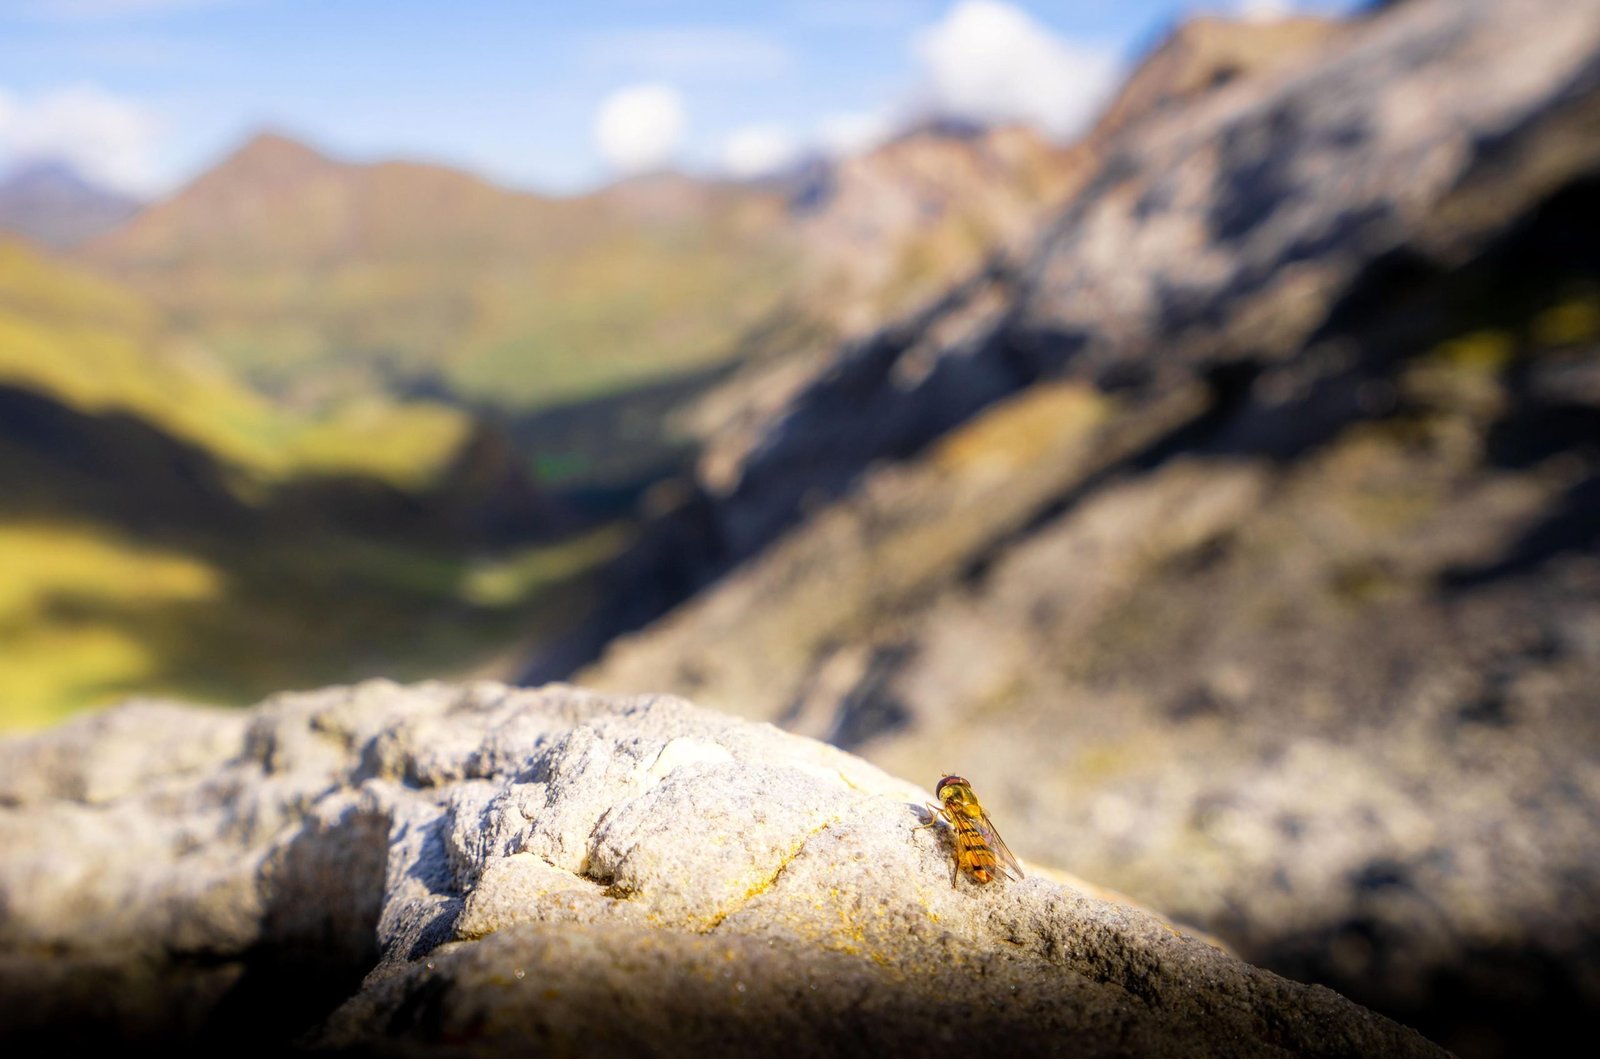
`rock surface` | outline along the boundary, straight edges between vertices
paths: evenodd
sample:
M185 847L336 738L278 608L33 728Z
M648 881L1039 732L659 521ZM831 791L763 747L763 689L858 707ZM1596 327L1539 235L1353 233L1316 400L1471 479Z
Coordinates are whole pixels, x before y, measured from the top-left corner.
M738 557L762 545L795 513L784 484L822 495L835 495L871 459L899 456L1037 376L1045 364L992 340L1040 234L1111 164L1121 166L1126 131L1176 112L1180 121L1225 89L1233 98L1262 96L1348 30L1344 24L1314 17L1248 22L1202 17L1186 22L1140 63L1091 129L1078 142L1054 146L1024 128L1002 128L961 136L924 129L827 168L818 203L803 212L803 235L826 279L800 295L828 325L807 333L769 337L764 355L747 364L682 418L704 443L698 482L718 503L720 542Z
M1098 163L1079 172L1067 205L1036 224L1038 236L1018 261L952 286L921 309L808 369L808 383L758 423L740 422L708 440L702 476L725 547L739 560L757 552L822 500L842 495L875 461L905 458L985 407L1038 381L1068 375L1130 397L1189 381L1223 364L1296 360L1343 298L1372 270L1404 252L1436 266L1464 262L1544 198L1600 162L1591 123L1600 47L1600 16L1593 5L1550 0L1413 0L1331 38L1313 55L1152 112L1134 111L1093 142Z
M290 1043L378 1054L685 1054L765 1047L791 1054L884 1053L980 1042L1005 1054L1166 1055L1441 1055L1419 1036L1318 987L1295 984L1250 966L1153 914L1035 868L1024 882L950 885L950 856L938 829L918 829L926 793L832 747L661 697L610 698L559 685L539 690L375 683L280 697L244 714L140 703L0 747L0 1024L10 1054L116 1042L256 1050Z

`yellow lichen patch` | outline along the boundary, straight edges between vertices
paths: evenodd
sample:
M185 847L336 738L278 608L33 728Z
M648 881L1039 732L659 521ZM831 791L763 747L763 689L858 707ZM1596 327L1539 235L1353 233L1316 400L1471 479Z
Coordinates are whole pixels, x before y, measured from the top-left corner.
M1071 382L1036 385L995 406L947 436L932 452L933 465L943 472L1004 475L1029 466L1061 444L1075 440L1105 421L1115 406L1091 387Z

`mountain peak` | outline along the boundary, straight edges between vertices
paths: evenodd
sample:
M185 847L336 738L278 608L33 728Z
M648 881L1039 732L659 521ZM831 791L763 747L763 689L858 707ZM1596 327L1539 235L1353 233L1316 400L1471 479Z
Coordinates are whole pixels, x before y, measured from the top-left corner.
M281 132L269 129L258 132L230 155L213 172L227 170L235 174L257 172L269 177L278 179L331 168L339 164L304 142Z

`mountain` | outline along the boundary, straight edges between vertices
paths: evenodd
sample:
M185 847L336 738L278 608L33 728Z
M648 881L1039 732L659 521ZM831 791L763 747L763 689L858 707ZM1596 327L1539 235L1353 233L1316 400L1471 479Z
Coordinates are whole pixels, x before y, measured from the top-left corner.
M12 171L0 183L0 230L23 236L46 247L67 248L85 243L113 229L135 215L142 205L137 199L93 185L66 162L43 161L25 165Z
M935 124L916 128L868 152L830 162L810 180L797 219L818 294L842 333L860 333L933 298L957 278L971 273L1030 230L1042 212L1062 202L1084 169L1084 151L1055 145L1025 127L961 130Z
M524 410L597 395L732 358L743 331L776 307L791 255L782 227L783 204L774 196L736 187L668 178L626 183L582 198L556 199L510 190L448 167L402 162L355 164L337 161L282 135L263 133L175 195L87 249L87 260L159 305L183 334L205 343L254 382L295 402L315 404L336 395L434 385L463 398Z
M1050 144L1025 130L928 125L819 171L811 188L752 187L662 173L623 181L590 195L559 199L516 191L448 167L408 162L348 163L280 133L259 134L186 187L63 258L0 245L0 372L5 526L29 527L12 550L26 566L48 571L36 599L75 596L65 609L39 602L37 649L21 654L45 669L52 635L72 641L75 613L128 612L115 638L112 667L81 665L107 688L137 686L135 658L163 680L183 671L197 620L232 637L205 657L240 661L207 685L228 696L265 690L264 671L298 683L312 670L262 661L267 622L324 633L320 646L301 651L310 666L393 655L363 627L455 639L449 659L483 649L462 630L511 619L483 600L515 600L533 643L545 641L529 595L556 569L580 569L620 539L615 529L541 548L581 524L673 508L698 457L704 487L718 461L738 478L747 464L738 434L757 443L794 397L832 367L842 342L871 342L885 318L933 311L951 334L948 290L976 272L973 306L1006 297L985 267L1013 257L1095 169L1094 147ZM212 596L163 603L158 616L82 588L47 555L105 565L107 585L137 583L153 547L164 562L201 564ZM788 519L786 501L745 522L724 518L723 544L751 549ZM324 582L330 556L343 556L369 580L344 596ZM60 672L73 691L33 690L33 702L92 701L94 693ZM979 385L961 400L983 402L994 392ZM532 542L527 560L497 556ZM679 540L691 556L704 547L692 534ZM1211 78L1172 91L1211 92ZM82 547L49 550L55 536Z
M1582 784L1600 758L1592 691L1600 677L1600 241L1600 10L1551 0L1411 0L1370 16L1258 75L1196 78L1200 91L1103 124L1087 173L1014 254L873 332L814 355L757 414L714 422L696 480L618 589L614 618L637 620L684 588L675 607L627 635L601 629L599 659L563 670L582 650L536 661L529 678L563 677L616 692L668 692L834 742L904 776L968 775L1019 854L1064 863L1216 933L1254 962L1330 986L1413 1025L1464 1055L1556 1050L1600 1012L1600 861L1591 842L1600 789Z
M966 331L968 317L992 312L1003 303L1031 242L1089 182L1110 168L1126 132L1174 113L1174 121L1289 75L1347 32L1342 23L1308 16L1262 23L1202 17L1182 24L1140 61L1092 127L1078 141L1058 145L1023 127L980 128L931 122L856 157L811 165L792 194L808 266L796 284L799 317L680 417L700 443L699 484L719 494L735 487L745 474L745 460L791 412L790 402L851 359L872 360L913 339L930 319L942 320L942 343L917 342L918 356L901 360L904 379L917 381L935 366L932 357ZM927 437L1016 384L1002 373L993 379L958 378L940 391L946 410L921 405L919 433ZM723 546L742 552L790 517L788 512L724 527ZM801 491L817 485L802 476L792 479Z
M570 485L626 499L660 475L680 471L689 455L683 434L725 437L824 364L837 343L938 297L951 283L1016 248L1090 173L1099 139L1060 147L1020 128L976 129L929 124L864 154L821 165L803 190L721 183L665 174L629 179L590 195L558 199L511 190L448 167L404 162L344 163L280 133L259 134L181 191L85 249L82 259L158 308L177 336L200 345L257 389L298 409L324 409L371 393L487 406L514 421L514 435L538 443L540 467ZM1255 44L1229 47L1224 30L1204 27L1179 33L1200 43L1160 49L1111 111L1117 120L1216 88L1215 65L1225 61L1238 79L1283 62L1293 49L1255 27L1236 27ZM583 426L590 415L628 431L625 460L605 432ZM1326 22L1295 20L1296 47L1328 30Z

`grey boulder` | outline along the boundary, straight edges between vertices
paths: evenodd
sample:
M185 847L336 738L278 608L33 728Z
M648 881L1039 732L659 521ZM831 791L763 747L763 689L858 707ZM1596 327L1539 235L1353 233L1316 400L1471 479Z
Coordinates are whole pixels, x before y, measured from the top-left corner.
M1320 987L1297 984L1251 966L1153 912L1036 865L1021 882L952 882L948 835L922 825L927 792L828 745L661 697L607 697L560 685L538 689L377 683L279 697L244 713L137 703L0 747L0 1032L10 1048L41 1049L119 1042L252 1050L283 1045L380 1054L485 1055L528 1050L597 1055L779 1049L785 1054L878 1053L954 1047L1088 1055L1441 1055L1421 1037Z

